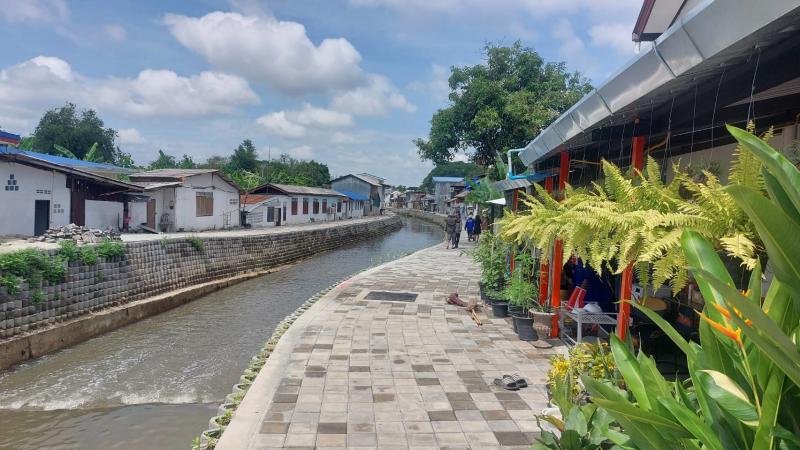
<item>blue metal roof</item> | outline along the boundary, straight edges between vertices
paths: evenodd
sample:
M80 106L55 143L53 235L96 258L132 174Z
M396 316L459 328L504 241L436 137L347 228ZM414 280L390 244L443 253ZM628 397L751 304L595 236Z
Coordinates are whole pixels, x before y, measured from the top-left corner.
M460 182L464 181L464 177L450 177L442 176L440 177L432 177L433 182Z
M369 201L369 197L368 197L364 195L344 190L340 190L336 191L338 192L349 198L350 200L357 201Z
M21 154L29 157L56 164L72 167L81 167L111 170L119 170L123 168L110 164L86 161L59 156L41 153L25 150L21 150L16 148L0 145L0 153L11 154Z

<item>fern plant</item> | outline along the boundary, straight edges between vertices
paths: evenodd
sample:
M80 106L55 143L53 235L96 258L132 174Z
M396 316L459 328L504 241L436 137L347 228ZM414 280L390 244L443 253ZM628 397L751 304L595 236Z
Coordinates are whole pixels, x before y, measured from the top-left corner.
M634 265L640 280L659 286L669 281L674 293L683 288L688 280L685 257L680 247L680 238L684 229L693 228L715 243L718 249L739 260L748 269L755 267L760 246L750 221L714 174L704 170L704 180L699 180L674 166L675 177L669 184L663 183L659 164L649 156L644 171L634 170L632 176L626 176L620 168L606 160L602 163L604 178L602 184L593 183L590 190L575 190L567 186L560 202L536 184L537 196L525 195L523 201L529 209L515 213L507 212L501 223L504 239L548 249L558 239L562 240L565 257L574 253L598 269L606 265L613 273L621 273L630 263ZM729 177L731 183L764 190L764 181L760 164L747 148L739 147Z

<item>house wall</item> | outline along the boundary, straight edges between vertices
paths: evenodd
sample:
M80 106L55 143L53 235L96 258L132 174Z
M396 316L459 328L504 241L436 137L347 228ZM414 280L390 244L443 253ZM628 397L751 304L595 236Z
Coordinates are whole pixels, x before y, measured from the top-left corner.
M85 227L92 228L106 229L111 228L115 230L121 229L122 225L123 212L124 206L122 202L108 201L85 200Z
M140 226L147 221L147 201L129 201L129 213L131 220L129 226L130 229L133 230L139 229Z
M35 200L50 200L49 224L51 228L63 226L69 224L70 206L70 192L66 185L66 176L60 172L43 170L12 162L0 162L0 204L2 208L0 212L0 235L15 235L30 236L34 235ZM14 190L6 190L9 181L15 181L18 189Z
M163 213L169 213L173 223L171 231L197 231L235 227L240 226L239 213L239 192L216 174L203 174L185 178L187 179L181 187L162 189L162 204L157 206L158 215L157 223ZM197 192L211 192L213 196L213 214L209 216L197 217L196 202L196 196ZM174 191L174 210L169 210L169 202Z
M281 206L285 201L285 197L276 197L262 203L248 212L247 217L247 223L253 227L257 228L274 227L276 223ZM273 221L268 221L268 208L273 207L275 208ZM281 218L281 223L283 223L282 216Z
M348 176L340 180L337 180L331 183L331 189L338 191L343 190L349 191L369 197L372 192L372 185L364 181L352 176Z
M291 195L286 199L287 209L287 224L297 224L313 222L323 222L337 219L338 213L324 211L322 207L322 201L327 200L329 210L341 198L330 196L296 195ZM291 206L291 199L296 197L298 204L297 215L292 215ZM303 214L303 198L308 199L308 214ZM316 198L319 203L319 210L318 214L314 214L313 202Z

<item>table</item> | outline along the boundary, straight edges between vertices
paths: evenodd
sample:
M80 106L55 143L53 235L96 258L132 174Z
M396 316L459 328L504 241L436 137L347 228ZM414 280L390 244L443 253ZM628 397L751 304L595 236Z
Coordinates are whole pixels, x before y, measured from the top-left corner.
M613 325L617 325L617 313L596 313L583 311L583 309L574 309L570 311L562 310L559 315L560 329L561 338L569 341L573 344L582 343L582 327L584 324ZM573 339L568 335L564 331L563 321L565 316L575 320L577 327L577 339Z

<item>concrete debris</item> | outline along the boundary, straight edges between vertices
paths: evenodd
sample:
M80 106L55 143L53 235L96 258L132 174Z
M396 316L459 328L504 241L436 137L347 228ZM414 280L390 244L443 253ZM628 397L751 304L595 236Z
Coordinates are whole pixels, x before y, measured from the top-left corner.
M32 242L46 242L50 243L57 242L64 240L74 240L78 245L101 242L107 239L119 241L121 240L119 232L110 229L106 230L95 228L89 228L72 224L56 228L49 229L41 236L29 239Z

